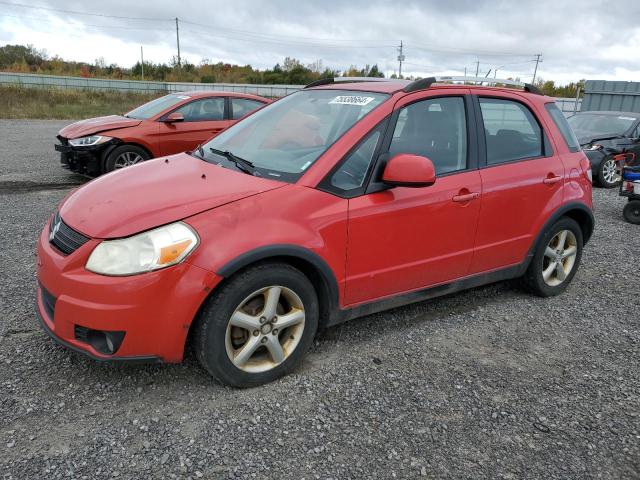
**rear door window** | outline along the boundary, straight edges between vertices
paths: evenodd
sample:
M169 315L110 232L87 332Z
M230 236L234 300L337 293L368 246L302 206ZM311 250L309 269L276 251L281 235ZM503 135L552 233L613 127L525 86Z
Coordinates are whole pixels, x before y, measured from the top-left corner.
M259 108L265 105L264 103L254 100L239 98L233 98L232 96L231 100L232 118L234 120L239 119L245 116Z
M541 128L537 121L529 109L521 103L505 99L487 98L479 98L484 127L487 156L487 165L493 165L518 160L543 156L543 136Z

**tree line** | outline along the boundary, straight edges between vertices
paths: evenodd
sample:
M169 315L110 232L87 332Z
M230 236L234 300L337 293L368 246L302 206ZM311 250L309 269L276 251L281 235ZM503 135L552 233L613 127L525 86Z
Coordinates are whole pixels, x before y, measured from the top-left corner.
M5 45L0 48L0 70L19 73L30 73L98 78L133 80L143 80L143 70L145 80L176 82L213 83L281 84L290 85L302 85L310 83L321 78L342 76L371 77L385 77L376 64L361 67L353 66L345 70L338 70L324 66L321 60L306 65L294 58L288 57L270 69L259 70L249 65L234 65L205 58L197 65L184 60L179 66L175 56L168 63L138 62L131 68L125 68L113 63L107 65L104 58L97 58L93 64L84 62L68 61L56 55L50 57L46 51L37 49L30 45ZM584 80L561 86L550 80L539 79L536 84L546 95L561 97L575 97L578 87L584 89ZM397 78L394 73L390 78Z
M321 59L307 66L295 58L288 57L270 69L260 70L248 65L234 65L205 58L197 65L183 60L179 66L175 56L168 63L138 62L131 68L125 68L115 64L107 64L103 58L98 58L93 64L65 60L58 56L49 57L46 51L37 49L30 45L6 45L0 48L0 70L19 73L29 73L129 80L141 80L144 72L144 80L178 82L211 83L285 84L292 85L307 84L324 77L348 76L383 77L377 65L361 67L352 66L344 71L324 67Z

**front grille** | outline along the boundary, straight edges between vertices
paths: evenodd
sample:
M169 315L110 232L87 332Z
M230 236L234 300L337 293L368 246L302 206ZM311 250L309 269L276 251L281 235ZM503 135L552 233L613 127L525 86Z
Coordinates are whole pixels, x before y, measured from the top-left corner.
M48 316L50 321L54 321L56 298L41 285L40 284L41 289L41 293L42 303L46 313Z
M69 144L68 139L59 135L57 137L61 144L65 146L67 146Z
M87 242L90 239L76 231L63 222L59 213L57 213L50 225L50 242L61 252L66 255L71 254Z

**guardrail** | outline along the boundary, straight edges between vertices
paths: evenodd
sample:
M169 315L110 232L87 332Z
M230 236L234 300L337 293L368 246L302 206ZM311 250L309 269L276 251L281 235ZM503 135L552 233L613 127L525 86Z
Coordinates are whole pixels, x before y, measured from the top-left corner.
M152 92L171 92L201 90L213 90L246 93L269 97L281 97L302 89L303 85L281 85L249 84L215 83L165 82L103 79L33 74L20 73L0 72L0 85L8 85L39 88L55 87L65 89L81 89L141 92L145 93Z

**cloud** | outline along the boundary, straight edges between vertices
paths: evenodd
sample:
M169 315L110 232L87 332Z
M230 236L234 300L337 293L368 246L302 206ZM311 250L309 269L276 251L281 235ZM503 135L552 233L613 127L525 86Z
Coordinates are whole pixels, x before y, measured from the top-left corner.
M481 74L509 76L530 80L535 66L534 54L543 53L543 61L539 66L539 76L564 83L583 78L640 80L640 2L633 0L611 2L588 0L569 2L560 0L482 1L406 1L401 4L374 0L306 2L288 0L182 1L138 2L107 0L94 4L74 0L40 1L35 5L55 9L129 17L117 18L84 15L3 5L0 17L0 43L30 43L66 58L91 62L102 56L107 62L130 66L139 59L139 45L144 45L146 61L166 62L176 53L174 17L179 17L181 51L184 58L196 64L203 58L264 68L271 67L288 55L309 63L321 59L325 66L346 70L350 65L376 64L389 74L398 68L396 47L403 40L406 61L402 73L424 76L430 74L461 74L466 70L475 74L476 64Z

